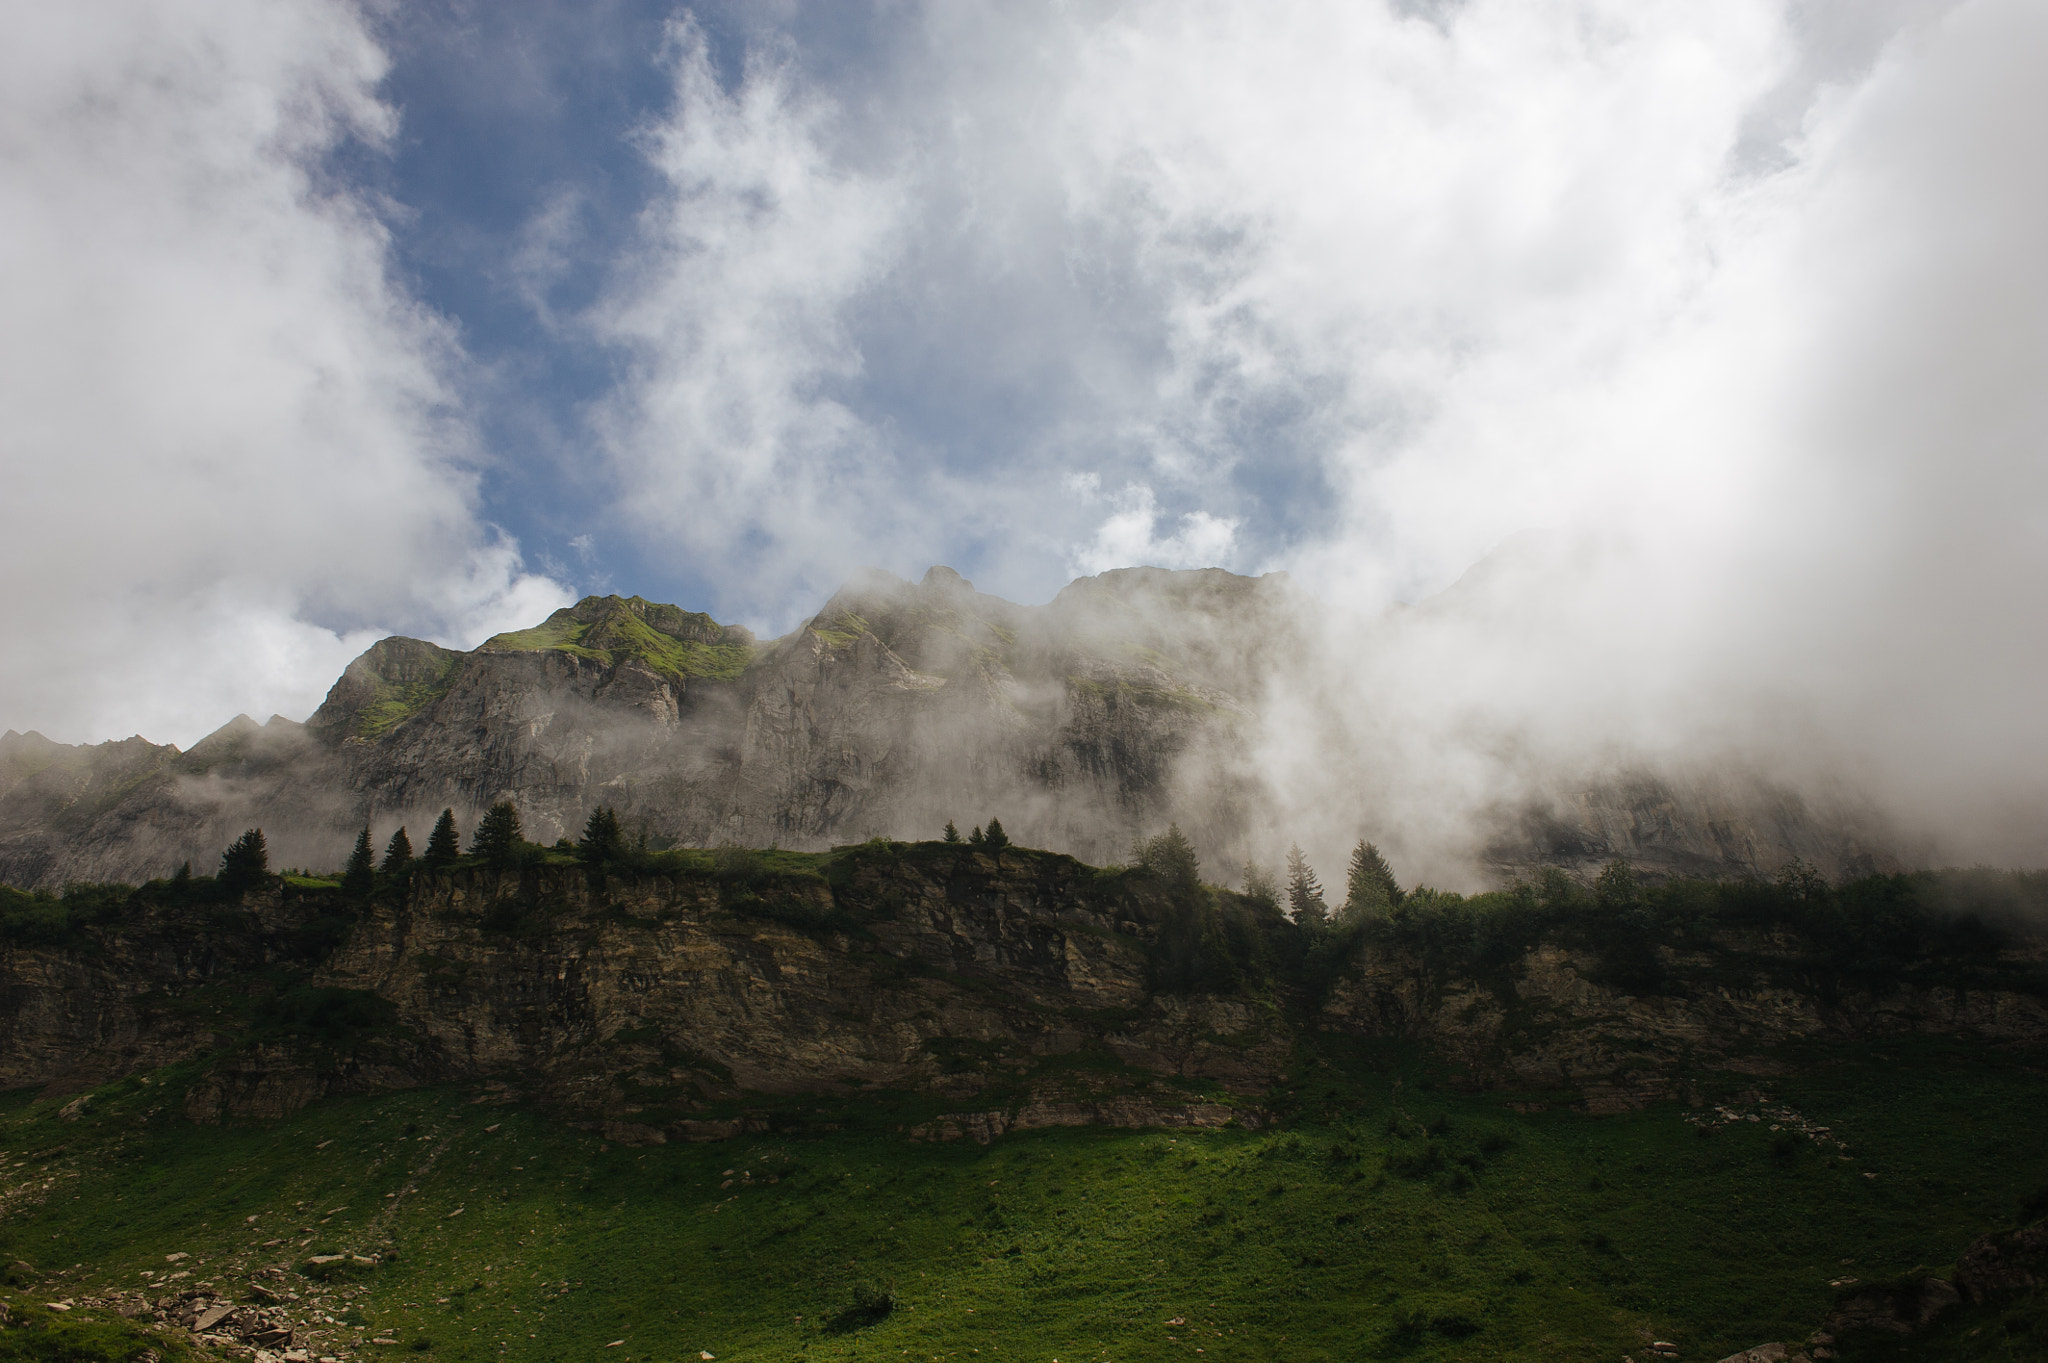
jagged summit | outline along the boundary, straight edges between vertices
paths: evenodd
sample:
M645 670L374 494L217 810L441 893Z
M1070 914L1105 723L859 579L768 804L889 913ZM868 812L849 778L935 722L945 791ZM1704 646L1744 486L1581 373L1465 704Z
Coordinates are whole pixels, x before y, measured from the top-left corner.
M723 626L707 614L686 611L675 605L650 602L641 597L587 596L575 605L557 610L544 623L531 629L500 634L480 645L480 651L513 652L552 648L605 656L616 663L619 652L646 657L652 662L673 662L683 675L698 675L673 657L676 645L749 649L756 643L752 632L741 626Z
M380 640L351 662L307 723L239 716L185 752L138 738L83 748L11 732L0 740L0 880L22 885L152 878L188 861L207 866L247 827L263 826L276 865L334 866L367 822L380 843L402 824L419 839L445 807L466 827L495 800L516 802L528 837L544 842L579 833L592 808L608 806L649 845L822 847L879 836L917 838L998 815L1014 840L1105 863L1175 821L1214 870L1273 855L1272 792L1258 760L1264 692L1278 670L1314 651L1317 614L1285 576L1136 568L1076 580L1045 605L1022 606L980 591L953 569L935 565L916 583L878 570L857 576L793 633L767 643L708 615L634 596L592 596L465 653L401 635ZM1770 871L1793 854L1831 869L1871 864L1871 841L1832 815L1810 813L1762 791L1634 778L1576 789L1507 829L1487 857L1498 867L1561 863L1582 871L1618 854L1672 870Z

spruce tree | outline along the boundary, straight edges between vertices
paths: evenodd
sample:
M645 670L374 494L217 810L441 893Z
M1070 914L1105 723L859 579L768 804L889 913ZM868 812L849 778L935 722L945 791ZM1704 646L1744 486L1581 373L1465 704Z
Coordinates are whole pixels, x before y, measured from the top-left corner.
M191 863L186 859L170 879L170 886L175 891L181 892L189 888L192 878Z
M470 849L470 855L480 857L495 864L503 864L515 858L523 840L520 822L516 808L511 801L501 801L491 806L480 821Z
M1401 902L1404 892L1396 881L1389 865L1375 845L1361 839L1354 849L1347 872L1347 892L1342 914L1346 921L1358 921L1367 917L1384 915Z
M1002 828L999 819L991 818L983 835L983 844L991 850L999 851L1010 845L1010 840Z
M430 867L443 867L454 862L460 855L459 839L452 809L445 809L430 834L423 858L424 863Z
M388 877L402 876L411 869L413 854L406 828L402 825L394 834L388 843L384 857L379 869L380 873Z
M587 862L600 865L617 860L622 850L622 833L614 808L605 806L593 810L587 819L585 828L577 846L580 856Z
M1138 864L1157 875L1174 889L1184 892L1198 888L1200 881L1199 859L1192 845L1175 823L1171 823L1165 833L1141 843L1138 848Z
M1241 873L1242 893L1248 898L1270 907L1278 908L1278 890L1272 875L1268 869L1254 862L1246 861Z
M267 846L261 828L250 828L224 852L217 880L219 887L230 894L239 894L261 882L268 877Z
M949 819L944 828L942 840L947 843L961 843L961 836L954 822Z
M344 894L360 897L369 895L373 887L375 867L374 856L369 827L365 827L360 831L342 879L341 887Z
M967 841L970 845L981 846L985 841L982 828L978 824L969 833Z
M1319 879L1309 865L1299 844L1290 847L1287 862L1288 875L1287 894L1289 907L1296 922L1305 927L1315 928L1326 924L1328 916Z

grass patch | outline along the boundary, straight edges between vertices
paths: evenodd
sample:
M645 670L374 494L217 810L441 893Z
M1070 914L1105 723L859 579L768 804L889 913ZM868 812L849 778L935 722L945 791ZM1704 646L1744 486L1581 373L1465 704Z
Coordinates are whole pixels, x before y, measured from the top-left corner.
M316 1352L369 1338L430 1339L434 1359L558 1359L624 1339L618 1357L830 1360L942 1354L1145 1360L1207 1356L1302 1360L1614 1358L1640 1349L1643 1330L1706 1359L1817 1327L1844 1274L1870 1280L1951 1261L1973 1237L2009 1219L2048 1178L2040 1057L1936 1041L1812 1049L1803 1077L1774 1083L1771 1100L1830 1128L1849 1150L1803 1140L1787 1154L1765 1123L1738 1122L1703 1140L1673 1105L1599 1119L1559 1110L1522 1116L1497 1097L1450 1092L1416 1051L1329 1041L1302 1060L1303 1116L1286 1129L1161 1132L1080 1128L1015 1133L991 1145L912 1143L900 1129L919 1105L873 1094L822 1108L796 1097L773 1110L777 1130L718 1144L626 1148L465 1088L327 1101L272 1127L199 1128L168 1119L176 1076L109 1086L77 1121L25 1094L0 1100L0 1258L32 1264L42 1300L163 1279L172 1252L195 1280L243 1282L256 1267L288 1263L301 1310L319 1315ZM311 1255L353 1255L317 1280L302 1271Z

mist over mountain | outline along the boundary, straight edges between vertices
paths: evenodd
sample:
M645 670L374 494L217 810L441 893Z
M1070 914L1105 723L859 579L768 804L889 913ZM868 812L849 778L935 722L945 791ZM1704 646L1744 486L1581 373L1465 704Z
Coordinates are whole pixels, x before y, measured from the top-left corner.
M244 828L263 827L277 865L333 868L366 823L379 847L402 824L418 846L442 808L454 808L465 833L494 801L514 801L531 841L576 837L592 809L614 807L628 833L655 846L777 845L804 851L876 837L925 838L999 817L1013 839L1103 864L1123 859L1133 842L1177 822L1199 851L1209 879L1233 884L1246 861L1272 865L1298 840L1334 874L1356 838L1378 838L1408 874L1469 889L1550 864L1584 876L1618 856L1653 874L1768 875L1795 857L1842 876L1900 863L1903 843L1850 794L1798 790L1732 763L1623 761L1591 752L1462 793L1423 782L1360 726L1414 727L1415 715L1355 713L1368 684L1314 694L1309 683L1338 669L1324 611L1282 575L1130 568L1076 580L1045 606L1018 607L937 566L916 584L876 571L846 586L797 631L772 643L698 613L633 597L595 596L465 653L403 636L383 639L354 660L307 721L238 717L187 751L141 739L74 747L10 730L0 742L0 878L25 887L164 876L188 859L201 873ZM1314 747L1314 771L1277 756ZM1470 759L1445 748L1439 766L1465 772Z

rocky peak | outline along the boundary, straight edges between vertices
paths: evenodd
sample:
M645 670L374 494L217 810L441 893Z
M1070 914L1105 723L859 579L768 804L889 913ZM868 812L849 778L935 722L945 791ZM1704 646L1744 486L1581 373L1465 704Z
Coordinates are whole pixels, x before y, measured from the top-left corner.
M753 660L757 640L745 627L721 625L707 614L684 611L677 606L612 595L587 597L573 606L558 610L538 627L496 635L477 649L480 654L559 651L615 666L634 658L658 672L679 680L695 677L734 678Z
M315 734L333 743L348 738L373 738L406 719L445 692L464 655L427 641L394 635L377 642L351 663L307 724Z
M869 570L842 589L798 633L798 638L815 637L829 646L844 646L863 636L871 637L892 656L917 673L947 678L976 665L982 672L1001 671L1008 662L1026 611L1010 602L974 591L973 585L952 569L936 565L916 584L881 570Z

